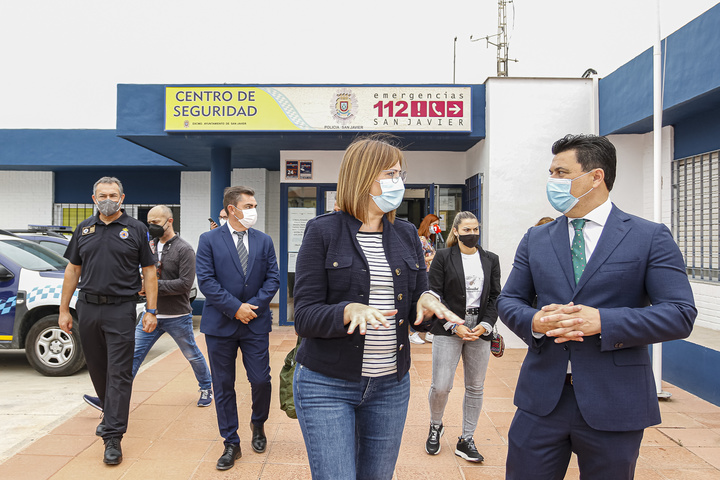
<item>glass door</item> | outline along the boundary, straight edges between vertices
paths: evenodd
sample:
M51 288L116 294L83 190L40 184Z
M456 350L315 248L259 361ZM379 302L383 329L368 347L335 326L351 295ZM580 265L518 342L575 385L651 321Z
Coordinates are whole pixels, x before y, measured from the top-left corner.
M295 266L298 252L301 246L306 224L310 219L333 210L335 203L335 185L322 184L318 185L302 185L282 184L281 189L281 213L280 218L281 226L280 237L279 262L281 280L279 306L279 325L292 325L294 320L294 294Z

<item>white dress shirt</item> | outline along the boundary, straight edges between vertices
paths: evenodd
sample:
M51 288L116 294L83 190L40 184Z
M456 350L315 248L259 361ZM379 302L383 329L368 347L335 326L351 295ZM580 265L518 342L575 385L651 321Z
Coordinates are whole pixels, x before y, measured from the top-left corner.
M612 204L609 197L605 202L584 216L579 218L583 218L587 220L583 228L583 235L585 242L585 252L586 266L596 247L608 218L612 208ZM571 246L576 232L570 221L577 219L573 217L566 217L567 221L569 240Z
M234 232L238 231L240 230L236 230L231 226L229 220L226 224L231 234L231 236L236 247L237 250L237 246L239 237ZM248 236L249 229L245 231L245 235L243 235L243 243L248 254L249 256L249 243Z

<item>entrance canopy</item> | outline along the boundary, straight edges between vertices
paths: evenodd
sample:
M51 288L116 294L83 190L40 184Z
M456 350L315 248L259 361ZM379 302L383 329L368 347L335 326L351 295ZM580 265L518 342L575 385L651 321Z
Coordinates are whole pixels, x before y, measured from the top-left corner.
M213 149L229 149L231 168L264 168L270 170L280 170L280 151L295 150L344 150L357 135L377 131L390 132L398 136L406 150L466 152L485 137L485 86L432 85L412 86L390 85L367 86L221 85L138 85L120 84L118 88L117 113L117 135L180 164L187 170L210 170Z

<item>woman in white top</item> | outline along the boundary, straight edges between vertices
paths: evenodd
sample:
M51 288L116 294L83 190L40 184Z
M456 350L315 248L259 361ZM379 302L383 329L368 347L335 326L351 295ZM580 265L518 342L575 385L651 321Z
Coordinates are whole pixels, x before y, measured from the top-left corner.
M484 460L474 445L473 436L482 407L484 382L489 360L491 333L497 318L495 302L500 292L500 270L498 256L479 247L479 222L471 212L464 211L457 214L447 240L447 248L437 251L429 272L429 287L453 313L466 320L463 326L441 321L436 322L431 330L435 337L433 343L432 383L429 394L431 417L430 431L426 443L426 453L433 455L439 454L441 447L440 440L444 432L442 419L457 366L462 356L463 362L465 393L463 408L463 427L454 453L467 461L480 462Z

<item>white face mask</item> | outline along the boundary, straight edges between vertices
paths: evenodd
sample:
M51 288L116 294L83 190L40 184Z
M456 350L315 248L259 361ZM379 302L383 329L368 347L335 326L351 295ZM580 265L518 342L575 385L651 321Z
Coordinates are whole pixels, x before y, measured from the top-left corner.
M220 226L224 226L226 224L227 220L223 218L221 218L220 220L219 218Z
M234 214L232 215L246 228L252 228L256 224L257 218L257 208L253 208L249 209L242 210L243 218L241 219Z

